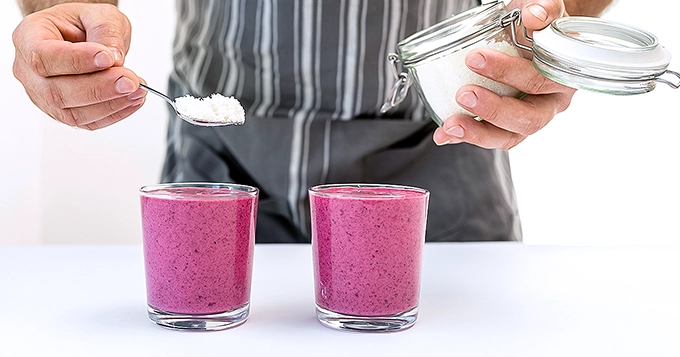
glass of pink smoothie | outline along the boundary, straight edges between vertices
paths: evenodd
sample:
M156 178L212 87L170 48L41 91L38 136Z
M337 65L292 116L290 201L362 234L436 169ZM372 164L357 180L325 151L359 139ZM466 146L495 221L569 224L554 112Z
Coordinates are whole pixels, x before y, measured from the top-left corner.
M337 184L316 186L309 189L311 221L311 229L317 318L322 324L335 329L378 332L403 330L413 325L417 319L420 289L421 259L425 237L429 192L425 189L403 186L375 184Z
M148 310L148 317L156 323L167 328L190 330L220 330L237 326L245 322L249 314L251 282L258 196L258 188L243 185L214 183L171 183L145 186L140 189Z

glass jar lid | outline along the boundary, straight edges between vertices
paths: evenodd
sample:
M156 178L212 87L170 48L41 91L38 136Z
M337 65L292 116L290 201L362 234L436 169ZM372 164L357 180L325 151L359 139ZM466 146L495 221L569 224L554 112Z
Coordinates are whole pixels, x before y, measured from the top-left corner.
M553 21L551 25L542 30L534 32L533 38L527 38L532 41L533 63L537 70L550 79L571 87L613 94L634 94L648 92L654 89L657 82L665 83L677 89L679 85L659 77L665 74L673 75L680 79L680 74L668 70L671 58L670 53L661 46L656 36L642 29L598 18L584 17L565 17Z

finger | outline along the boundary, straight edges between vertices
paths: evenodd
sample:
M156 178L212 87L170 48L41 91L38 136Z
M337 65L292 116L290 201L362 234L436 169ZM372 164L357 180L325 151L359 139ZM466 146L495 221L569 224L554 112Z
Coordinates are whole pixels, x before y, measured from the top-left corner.
M64 4L27 16L13 32L13 40L16 50L16 59L30 63L34 71L41 76L88 73L115 65L123 65L124 55L129 47L129 39L130 27L129 22L123 14L117 14L118 10L111 6L96 6L80 4ZM116 12L102 18L102 14L110 13L111 7ZM78 12L80 8L89 10L89 12ZM102 10L92 14L93 10Z
M113 67L106 70L89 74L74 76L61 76L51 77L43 80L42 95L47 105L58 108L68 108L85 106L131 95L139 88L139 78L131 71L125 68L117 67Z
M457 94L457 102L465 109L486 121L502 129L523 135L529 135L543 128L555 115L568 107L572 97L571 93L558 93L539 95L528 95L521 100L513 97L501 96L480 86L468 85L462 87Z
M130 105L133 101L146 96L147 92L138 87L139 80L134 73L124 68L116 67L90 74L73 76L60 76L45 78L33 75L25 75L26 70L21 70L22 66L15 63L15 74L23 82L27 93L33 103L50 116L71 126L75 126L81 123L87 123L94 119L102 118L122 108ZM85 112L81 112L71 116L67 110L71 108L93 108ZM117 103L112 104L96 106L100 103Z
M27 57L27 61L32 71L38 75L44 77L83 74L90 73L108 68L115 65L117 56L114 51L100 44L87 42L76 43L54 40L49 41L43 41L30 51Z
M90 131L101 129L116 123L128 117L140 109L144 102L143 100L108 116L94 122L79 127Z
M499 148L503 150L508 150L515 146L524 140L527 136L504 130L489 123L484 121L477 121L470 117L462 115L456 115L449 118L445 121L443 126L436 129L433 135L434 142L438 145L456 144L466 142L484 148Z
M129 96L108 101L80 107L67 108L47 107L41 108L46 114L58 121L73 127L87 127L105 119L109 120L114 119L108 125L123 119L130 114L124 114L128 109L140 106L145 103L146 90L140 89ZM32 100L36 96L31 94L29 90L27 91Z
M146 97L143 95L135 99L131 99L132 96L112 100L81 107L65 108L60 110L59 116L58 120L71 126L80 127L85 127L111 117L117 118L121 115L116 114L123 112L127 109L133 107L138 107L144 104Z
M107 4L99 4L87 7L84 15L81 15L81 20L87 36L85 41L99 43L113 50L116 57L116 65L122 65L124 61L124 56L129 50L131 35L131 25L129 19L113 5Z
M565 13L564 8L564 4L562 0L536 0L526 3L521 10L522 12L521 16L523 25L530 31L543 29L553 21L558 18L563 17Z
M16 51L15 61L27 63L33 73L43 77L68 74L77 74L88 73L107 68L115 65L117 56L115 51L101 44L92 42L78 42L64 41L55 30L50 21L34 21L26 20L14 30L12 37Z
M147 92L140 88L129 96L108 101L80 107L66 108L61 108L50 106L40 107L42 103L35 100L38 95L31 89L34 87L26 87L27 92L32 101L42 109L49 116L58 121L73 127L85 128L91 130L101 128L112 124L123 119L131 114L144 104Z
M480 49L470 51L466 57L466 65L473 71L483 76L508 85L528 94L544 94L573 91L573 89L557 83L540 74L533 66L531 60L520 57L512 56L502 52L490 49Z

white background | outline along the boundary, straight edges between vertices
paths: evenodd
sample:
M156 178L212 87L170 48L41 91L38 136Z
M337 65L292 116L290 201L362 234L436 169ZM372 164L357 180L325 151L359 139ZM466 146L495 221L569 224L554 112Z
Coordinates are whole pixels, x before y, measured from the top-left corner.
M680 241L679 214L678 133L680 126L680 91L661 84L654 92L638 96L618 97L579 91L567 112L560 114L544 129L510 151L526 244L582 244L649 243L660 244ZM22 18L13 1L1 1L0 6L0 84L3 114L0 130L0 244L139 243L141 238L137 190L141 185L158 182L164 153L167 108L160 99L149 96L144 107L129 119L106 129L94 132L73 129L55 122L33 106L11 71L14 53L10 34ZM170 67L174 18L173 1L122 0L120 9L127 14L133 25L133 41L125 64L154 87L165 90ZM676 23L680 7L676 2L657 0L639 1L621 0L604 17L644 28L657 35L662 43L675 57L670 69L680 70L680 39Z

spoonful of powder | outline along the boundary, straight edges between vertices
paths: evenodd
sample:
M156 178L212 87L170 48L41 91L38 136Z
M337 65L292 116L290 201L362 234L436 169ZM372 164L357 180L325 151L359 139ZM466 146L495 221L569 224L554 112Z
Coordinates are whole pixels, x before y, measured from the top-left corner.
M164 99L174 110L180 118L189 123L201 126L216 126L239 125L245 123L245 112L239 101L232 97L226 97L218 93L213 94L208 97L202 98L196 98L188 94L173 100L166 95L140 82L140 87Z
M208 123L238 125L243 124L245 120L245 112L239 101L233 97L226 97L218 93L216 93L204 98L196 98L190 95L186 95L175 99L176 110L181 114L192 119L198 123Z

